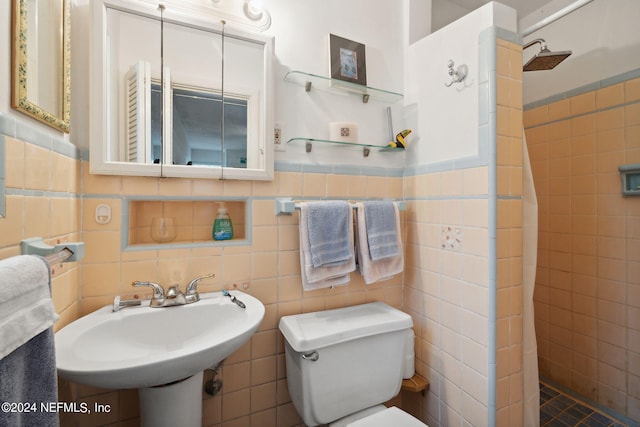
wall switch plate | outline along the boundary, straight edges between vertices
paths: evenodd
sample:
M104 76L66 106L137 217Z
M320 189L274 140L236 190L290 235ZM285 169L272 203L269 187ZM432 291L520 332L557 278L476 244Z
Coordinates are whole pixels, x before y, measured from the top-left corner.
M284 135L285 125L283 122L274 122L274 147L275 151L286 151L287 145Z

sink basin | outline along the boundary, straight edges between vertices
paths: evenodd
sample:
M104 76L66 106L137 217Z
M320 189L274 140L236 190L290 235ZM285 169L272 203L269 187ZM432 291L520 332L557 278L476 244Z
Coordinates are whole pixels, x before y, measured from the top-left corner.
M219 292L200 294L201 300L187 305L163 308L150 308L147 300L140 306L124 308L112 313L112 306L106 306L69 324L55 334L56 361L59 374L70 381L105 388L145 388L175 382L192 376L219 363L248 341L263 319L265 311L264 305L257 299L241 291L230 291L236 298L246 304L246 309L241 308Z

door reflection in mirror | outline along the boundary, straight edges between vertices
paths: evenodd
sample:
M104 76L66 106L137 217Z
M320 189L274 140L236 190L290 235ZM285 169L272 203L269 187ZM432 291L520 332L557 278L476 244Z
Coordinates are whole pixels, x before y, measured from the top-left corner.
M247 150L247 128L248 104L247 99L240 96L235 97L225 94L224 124L224 148L221 139L221 94L212 90L183 88L173 86L170 107L165 110L164 118L172 118L172 132L170 137L172 149L172 165L220 166L242 168L246 168ZM159 162L162 154L161 137L162 121L161 117L162 105L162 93L160 84L153 84L151 90L151 134L152 158L155 163Z

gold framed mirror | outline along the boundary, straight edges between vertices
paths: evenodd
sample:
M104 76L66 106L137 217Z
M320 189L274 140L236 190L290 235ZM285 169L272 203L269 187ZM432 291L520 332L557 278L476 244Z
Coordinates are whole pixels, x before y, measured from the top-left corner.
M70 128L70 42L71 38L70 27L71 15L70 0L52 0L48 1L26 0L12 0L12 107L21 112L67 134Z

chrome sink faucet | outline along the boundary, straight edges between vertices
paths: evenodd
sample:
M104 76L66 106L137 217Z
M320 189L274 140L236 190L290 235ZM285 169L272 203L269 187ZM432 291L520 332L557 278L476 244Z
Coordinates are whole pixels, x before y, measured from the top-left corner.
M152 288L153 292L152 298L150 302L150 307L164 307L165 297L164 292L164 288L158 284L151 282L147 282L136 281L132 282L132 287L142 287L144 286Z
M206 275L193 279L187 286L185 295L187 304L199 301L200 299L199 295L197 291L197 286L200 281L204 279L216 277L214 273L211 273Z
M115 297L114 298L114 299L112 311L115 312L119 311L121 308L128 307L136 306L140 306L142 301L138 299L128 300L122 300L120 296L119 295Z
M149 306L154 308L175 306L189 304L201 300L197 291L197 286L199 281L208 278L215 277L215 274L211 273L192 280L188 285L185 294L181 291L178 284L176 284L170 287L165 291L163 287L157 283L137 281L132 282L132 287L151 287L153 291L152 299Z
M183 305L187 304L187 302L184 293L180 289L178 284L174 284L174 285L168 288L165 294L164 302L162 306L165 307L177 305Z

